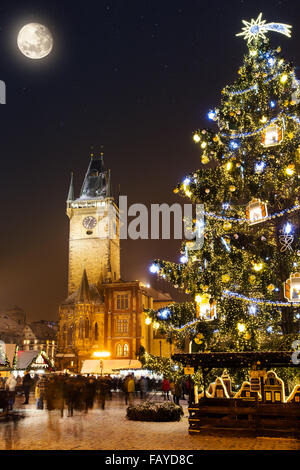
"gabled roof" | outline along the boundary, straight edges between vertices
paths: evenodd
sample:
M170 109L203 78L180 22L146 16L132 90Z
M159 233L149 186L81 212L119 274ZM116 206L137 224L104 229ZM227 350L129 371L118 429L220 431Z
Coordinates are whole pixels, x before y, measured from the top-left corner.
M111 374L121 370L126 370L141 369L142 365L140 361L136 360L126 359L113 360L107 359L100 360L84 360L82 365L81 374Z
M149 295L152 297L154 301L167 301L172 302L173 299L169 293L158 290L151 287L144 287L144 288L148 295Z
M55 330L47 326L45 323L41 321L42 322L36 321L38 322L33 322L28 325L31 329L36 338L45 340L49 339L50 340L55 340L56 338L56 334Z
M28 369L31 364L36 361L40 354L44 361L48 366L52 367L51 361L48 358L46 354L42 351L35 350L21 351L20 350L17 352L16 363L16 369L19 370L24 370Z
M89 284L89 288L88 293L89 299L87 302L97 303L99 304L104 302L103 296L100 293L96 285L94 284ZM82 297L82 293L80 293L80 289L77 289L77 290L68 296L61 304L62 305L74 305L78 303L83 303Z

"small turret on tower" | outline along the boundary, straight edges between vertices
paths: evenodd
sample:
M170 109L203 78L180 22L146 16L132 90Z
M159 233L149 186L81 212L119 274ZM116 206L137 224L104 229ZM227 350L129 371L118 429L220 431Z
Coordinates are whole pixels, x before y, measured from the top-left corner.
M73 177L73 173L72 171L71 176L70 184L69 188L67 200L67 203L72 202L74 199L74 190Z

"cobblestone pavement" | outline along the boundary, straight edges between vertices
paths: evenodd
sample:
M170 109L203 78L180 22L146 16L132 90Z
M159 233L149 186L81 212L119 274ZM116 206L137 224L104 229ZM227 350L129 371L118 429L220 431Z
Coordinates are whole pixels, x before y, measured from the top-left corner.
M187 403L183 401L181 403L186 413L180 422L160 423L130 421L126 419L126 407L124 402L119 398L114 397L111 401L107 401L105 410L98 409L97 405L87 414L75 411L72 418L65 415L62 419L58 411L36 410L33 398L29 399L32 403L26 406L21 405L23 399L18 397L14 407L19 410L24 410L26 417L18 421L0 422L0 450L7 450L145 450L300 450L300 441L292 439L216 437L212 436L188 435Z

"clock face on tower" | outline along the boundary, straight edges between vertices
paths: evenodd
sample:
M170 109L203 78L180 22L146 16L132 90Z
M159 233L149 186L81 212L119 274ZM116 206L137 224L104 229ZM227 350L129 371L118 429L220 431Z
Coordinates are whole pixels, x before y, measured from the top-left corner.
M84 227L88 229L92 229L96 226L97 222L96 218L95 218L91 216L88 216L84 218L82 223Z

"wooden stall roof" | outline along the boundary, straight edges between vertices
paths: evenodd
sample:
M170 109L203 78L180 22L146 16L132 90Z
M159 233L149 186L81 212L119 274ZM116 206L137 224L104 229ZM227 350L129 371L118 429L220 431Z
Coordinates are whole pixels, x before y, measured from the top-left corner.
M235 368L252 367L255 363L259 368L282 367L295 367L300 365L292 362L292 351L256 351L252 352L216 352L184 353L179 353L172 356L173 360L181 363L186 366L194 367L196 369L200 367L209 369L214 368Z

